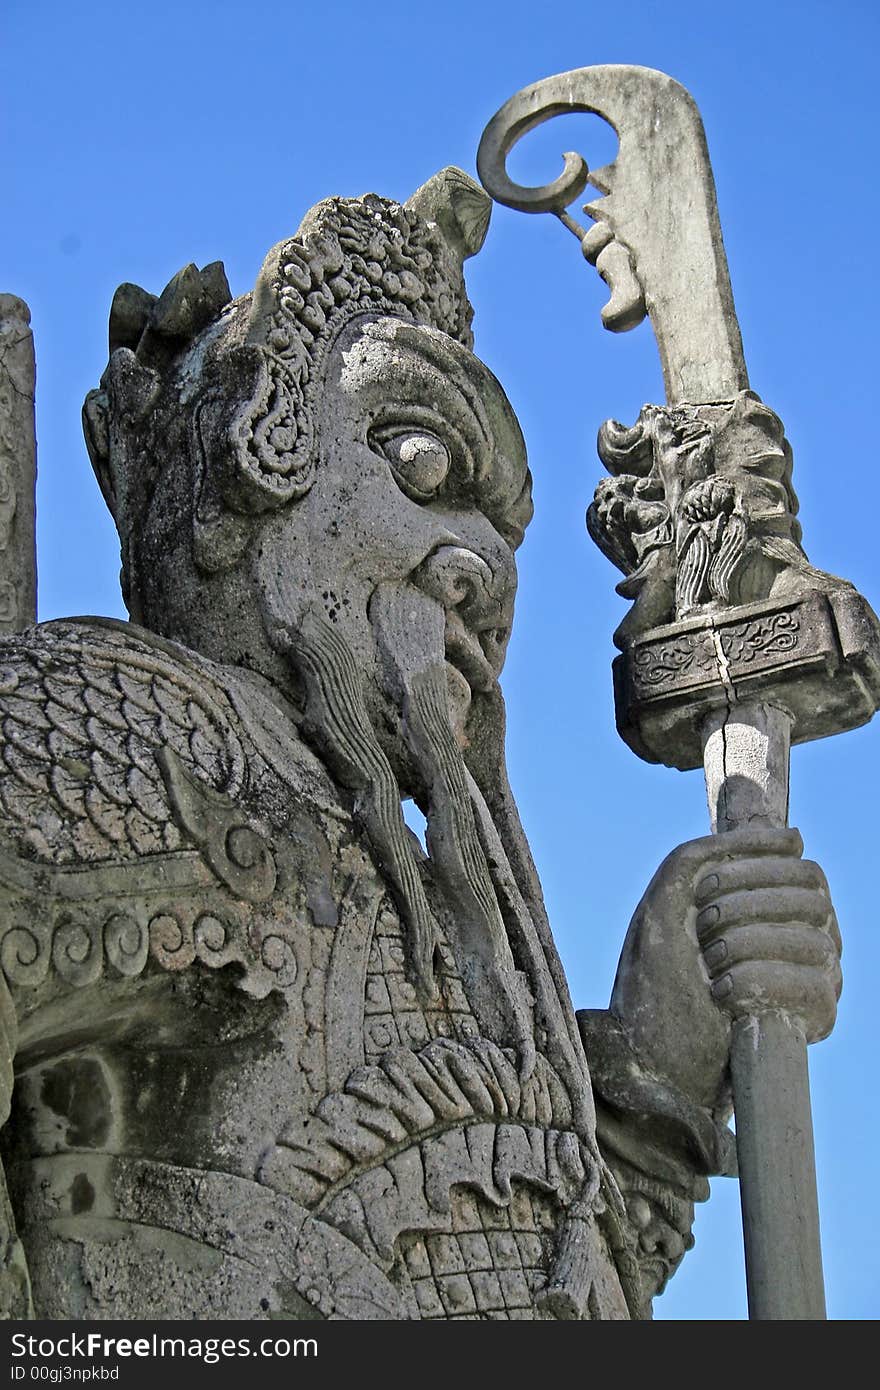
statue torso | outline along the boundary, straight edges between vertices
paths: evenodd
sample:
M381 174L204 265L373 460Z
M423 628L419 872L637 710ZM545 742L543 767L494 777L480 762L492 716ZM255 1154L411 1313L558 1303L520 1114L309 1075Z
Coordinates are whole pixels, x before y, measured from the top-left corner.
M541 1297L569 1240L580 1317L629 1317L609 1239L597 1220L595 1159L580 1118L590 1103L588 1077L565 1068L538 1029L535 1066L526 1075L514 1050L482 1033L443 926L446 907L424 855L419 869L439 927L434 998L423 997L407 976L405 931L388 885L339 789L299 737L291 712L274 689L123 624L94 621L50 624L8 642L2 655L2 963L20 1018L14 1119L5 1131L7 1175L29 1263L38 1317L156 1317L527 1318L553 1315Z

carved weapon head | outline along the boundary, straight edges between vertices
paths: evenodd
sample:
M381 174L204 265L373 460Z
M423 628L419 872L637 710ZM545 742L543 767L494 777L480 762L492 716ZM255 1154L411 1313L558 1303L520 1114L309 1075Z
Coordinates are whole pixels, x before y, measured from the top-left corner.
M619 732L642 757L684 768L698 766L703 756L699 732L707 710L759 695L789 710L794 743L865 723L880 704L880 623L847 583L812 567L802 549L791 480L791 452L780 421L749 389L702 122L690 94L666 74L639 67L610 65L579 69L546 79L512 97L486 127L478 155L480 179L497 200L521 211L554 213L577 238L613 293L602 315L606 328L627 330L648 314L657 339L667 395L667 406L646 406L631 429L608 421L599 433L599 452L612 477L601 482L587 516L590 535L626 576L617 591L636 602L614 637L623 654L615 661L615 699ZM520 187L507 176L505 158L522 135L557 114L580 111L597 114L615 128L619 151L612 163L591 173L580 155L567 153L561 177L539 188ZM595 225L587 232L566 211L590 181L602 196L583 206Z
M639 324L647 311L658 343L668 403L728 400L749 386L717 211L714 183L700 114L687 91L664 73L636 66L605 65L578 69L543 80L519 92L506 103L487 126L478 151L478 170L483 184L497 201L522 211L554 213L581 238L583 252L610 286L611 298L602 315L606 328L619 332ZM580 111L600 115L619 134L619 152L612 163L592 172L579 154L566 153L563 175L545 186L530 188L514 183L506 173L506 157L521 136L557 114ZM588 232L578 226L565 210L590 182L603 196L583 206L595 224Z

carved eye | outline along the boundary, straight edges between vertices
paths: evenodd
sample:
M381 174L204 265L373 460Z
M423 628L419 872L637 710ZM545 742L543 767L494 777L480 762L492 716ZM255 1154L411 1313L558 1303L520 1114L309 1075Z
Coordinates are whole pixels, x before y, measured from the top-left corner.
M405 494L415 501L426 502L434 496L446 478L450 467L450 454L445 444L435 435L426 430L410 429L397 431L388 430L374 431L370 441L372 446L386 458L397 482Z

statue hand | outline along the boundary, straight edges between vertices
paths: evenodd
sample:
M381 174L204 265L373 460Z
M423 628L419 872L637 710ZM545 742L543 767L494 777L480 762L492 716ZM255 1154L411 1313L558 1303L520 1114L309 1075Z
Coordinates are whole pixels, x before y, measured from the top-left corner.
M803 845L797 830L745 829L690 841L677 849L661 864L633 917L623 949L610 1005L645 1063L703 1105L726 1105L726 1076L731 1020L743 1015L777 1008L797 1017L809 1042L827 1036L833 1026L841 984L839 931L824 875L817 864L801 859Z
M840 968L841 938L825 875L817 863L799 858L803 844L797 831L766 832L781 839L762 856L724 859L707 866L695 885L697 935L713 998L732 1018L777 1008L797 1017L809 1043L826 1037L833 1027L842 980Z

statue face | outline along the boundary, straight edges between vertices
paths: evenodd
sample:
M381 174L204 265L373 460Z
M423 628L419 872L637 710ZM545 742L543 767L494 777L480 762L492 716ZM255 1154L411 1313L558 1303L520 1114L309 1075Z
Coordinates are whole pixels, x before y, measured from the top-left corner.
M354 655L371 721L399 773L407 761L401 737L401 710L382 660L384 608L378 593L414 591L428 601L429 622L417 602L404 634L384 634L384 644L396 650L411 646L423 664L444 663L450 715L460 747L466 740L466 719L474 691L490 691L500 673L509 636L516 583L514 552L531 512L524 444L512 410L495 378L470 352L438 331L391 319L359 320L349 326L330 354L317 436L318 466L309 494L271 518L259 540L259 584L269 628L295 630L307 608L317 609ZM443 614L439 630L435 610Z

